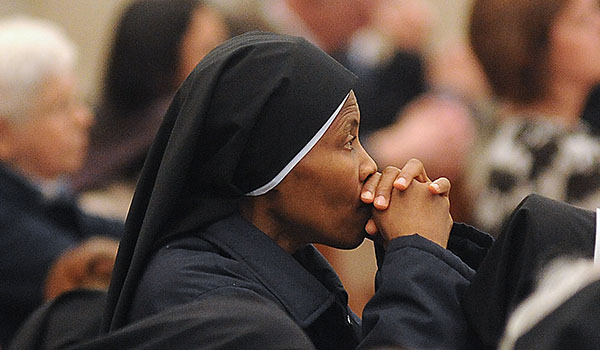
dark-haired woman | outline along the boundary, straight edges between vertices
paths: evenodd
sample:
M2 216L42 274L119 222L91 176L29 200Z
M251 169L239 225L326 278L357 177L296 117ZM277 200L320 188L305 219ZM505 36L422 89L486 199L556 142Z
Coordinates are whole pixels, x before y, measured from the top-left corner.
M97 109L96 122L91 131L90 147L84 167L74 179L75 188L84 193L81 204L88 210L103 215L124 219L126 214L137 179L147 152L161 122L165 112L176 90L202 57L229 36L224 17L200 0L135 0L124 10L116 27L114 40L108 60L100 102Z
M536 193L589 209L595 209L600 201L600 142L582 118L587 97L600 79L600 5L595 0L532 0L528 1L476 0L473 5L470 29L471 44L490 82L494 94L501 104L497 117L497 129L476 161L475 178L482 188L473 205L475 224L494 235L498 235L503 224L518 203L527 195Z

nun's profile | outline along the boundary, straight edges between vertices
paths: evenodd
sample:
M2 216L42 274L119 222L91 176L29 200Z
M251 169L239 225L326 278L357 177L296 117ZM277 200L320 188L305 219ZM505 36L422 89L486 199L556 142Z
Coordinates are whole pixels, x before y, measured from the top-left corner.
M301 38L264 33L250 33L228 40L203 59L178 91L146 160L128 217L109 292L105 328L110 335L153 316L215 297L260 301L280 311L307 336L316 349L340 349L392 345L412 347L458 347L465 341L467 329L459 304L460 292L475 272L448 249L453 248L453 237L461 237L460 253L469 253L464 237L479 234L471 228L452 223L447 195L450 184L444 179L431 183L418 161L410 161L404 169L386 168L382 175L358 141L359 109L353 90L355 76L322 51ZM367 235L365 228L384 241L385 249L380 258L376 294L364 310L364 323L347 307L347 295L337 275L311 243L346 249L357 247ZM476 266L477 256L463 259ZM214 341L225 345L226 338ZM212 348L206 344L199 344L199 348Z

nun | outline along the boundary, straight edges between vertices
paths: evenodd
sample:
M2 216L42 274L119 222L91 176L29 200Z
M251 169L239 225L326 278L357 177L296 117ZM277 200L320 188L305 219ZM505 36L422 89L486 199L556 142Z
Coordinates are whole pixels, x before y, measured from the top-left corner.
M204 58L181 86L169 108L144 165L129 213L109 292L103 330L109 337L159 315L177 310L212 308L209 298L256 301L281 311L310 341L315 349L345 349L397 346L412 348L461 348L469 332L460 307L461 294L492 241L490 237L464 225L453 223L449 213L449 183L445 178L430 182L420 162L412 159L403 169L388 167L381 174L358 140L360 114L355 93L356 77L322 51L301 38L256 32L230 39ZM367 236L378 241L378 270L375 295L364 310L362 321L348 308L346 292L335 272L312 244L317 243L343 249L356 248ZM223 332L211 332L213 343L225 343L228 324L214 323L212 327L224 327ZM215 309L196 315L212 315ZM213 348L206 344L198 344L198 348Z

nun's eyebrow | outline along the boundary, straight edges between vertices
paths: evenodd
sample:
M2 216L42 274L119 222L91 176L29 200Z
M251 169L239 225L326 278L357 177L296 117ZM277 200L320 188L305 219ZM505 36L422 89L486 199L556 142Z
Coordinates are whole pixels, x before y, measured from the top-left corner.
M346 118L344 125L344 130L351 131L355 130L358 127L359 123L357 118L353 117L349 118Z
M355 116L348 114L344 116L343 117L342 115L343 119L338 127L338 131L337 131L341 136L345 137L349 134L354 134L354 131L357 130L359 124L358 120Z

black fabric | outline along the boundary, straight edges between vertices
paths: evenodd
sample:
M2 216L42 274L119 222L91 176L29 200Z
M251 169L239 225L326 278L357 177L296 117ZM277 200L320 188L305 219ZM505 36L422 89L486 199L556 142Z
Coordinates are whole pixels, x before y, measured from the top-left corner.
M300 38L263 33L249 33L229 40L211 52L201 61L176 94L146 160L127 219L125 233L121 243L108 296L105 330L119 328L124 324L133 295L150 253L168 237L203 227L230 214L237 209L237 201L245 192L256 189L272 179L312 138L342 102L352 88L356 77L319 49Z
M271 239L237 214L210 225L207 229L190 236L174 240L157 252L150 262L141 280L131 308L128 323L135 322L169 308L213 295L256 294L285 311L293 321L305 331L317 349L329 349L336 348L353 349L358 345L360 330L360 320L348 307L348 297L338 277L329 264L312 245L305 246L292 256L281 248Z
M189 302L215 296L230 297L254 295L283 310L293 322L303 329L317 349L372 349L378 346L405 346L409 348L428 348L435 346L442 348L460 349L467 342L468 328L460 306L460 299L474 272L452 253L419 236L404 237L392 241L386 253L386 265L381 267L377 280L377 293L364 310L365 322L361 328L361 321L347 306L347 295L338 277L321 255L310 245L299 250L292 258L268 237L238 215L233 215L214 224L193 236L179 238L170 242L153 256L140 282L127 323L134 324L159 313ZM459 237L473 236L477 233L469 226L457 224L453 231Z
M400 347L408 349L450 349L463 350L469 342L470 331L461 307L461 302L466 288L476 272L449 251L418 235L413 235L392 240L389 245L376 277L376 292L363 311L363 338L361 349L395 348ZM455 231L469 230L467 226L461 225L456 227ZM461 236L468 234L462 231Z
M511 312L528 296L533 292L540 272L553 260L560 257L578 257L589 258L593 257L595 224L596 216L594 212L578 208L537 195L531 195L524 199L511 216L503 231L484 259L472 282L466 291L463 304L467 318L474 332L473 349L495 349L500 338Z
M63 349L69 346L81 343L97 336L100 329L103 311L105 307L106 291L83 289L79 289L63 293L53 300L43 305L30 315L27 320L19 329L8 349L21 350L42 350Z
M600 333L598 327L600 320L600 281L596 281L583 288L536 324L533 328L520 337L515 344L514 350L562 350L566 349L591 350L600 348Z
M477 271L478 269L494 242L494 238L488 234L481 231L469 225L462 223L454 223L448 240L447 249L457 256L472 269Z
M0 248L0 345L6 345L18 327L30 313L42 304L42 296L47 272L55 260L65 251L94 236L105 236L117 239L120 237L123 227L122 223L87 215L78 208L76 198L66 194L51 200L44 198L40 191L25 179L4 165L0 164Z
M64 295L52 303L40 309L27 324L27 328L20 333L17 340L9 349L20 350L95 350L115 349L150 350L177 349L183 350L202 349L208 350L263 349L288 349L309 350L314 348L306 335L281 309L252 293L222 296L218 295L210 295L200 300L175 307L121 329L107 336L97 336L105 296L104 292L79 291Z
M447 245L447 249L459 258L472 269L477 271L483 260L494 243L494 238L488 234L479 230L472 226L462 223L455 222L452 227ZM375 242L374 248L378 267L381 268L383 265L385 254L385 250L380 242Z
M600 85L596 85L590 93L586 102L586 105L582 114L582 119L589 125L592 132L596 135L600 135Z

